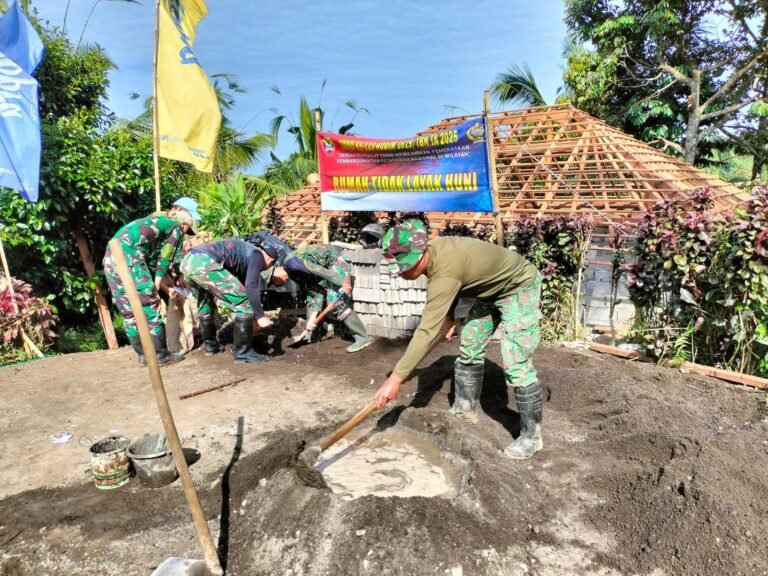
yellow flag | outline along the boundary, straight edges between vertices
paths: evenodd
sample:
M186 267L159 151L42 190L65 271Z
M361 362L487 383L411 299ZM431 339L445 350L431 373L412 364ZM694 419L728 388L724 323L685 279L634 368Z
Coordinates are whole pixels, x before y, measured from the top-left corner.
M203 172L211 172L221 123L221 114L217 98L206 74L198 62L192 50L196 25L208 14L204 0L160 0L159 23L157 86L158 128L160 137L159 156L190 163Z

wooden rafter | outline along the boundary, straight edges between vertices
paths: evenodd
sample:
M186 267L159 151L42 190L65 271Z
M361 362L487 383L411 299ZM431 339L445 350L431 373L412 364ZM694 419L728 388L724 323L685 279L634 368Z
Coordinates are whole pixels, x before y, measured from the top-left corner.
M488 133L494 145L491 164L497 172L499 191L499 209L505 219L510 220L519 214L538 216L548 214L601 214L608 225L636 218L647 208L663 198L687 199L689 191L705 186L714 188L714 211L726 210L745 202L745 193L732 185L666 154L571 106L566 105L497 112L492 114ZM277 208L283 216L286 239L295 243L320 241L320 195L317 187L306 187L277 201ZM430 215L434 233L451 223L459 223L474 227L493 225L492 215L475 213L435 213ZM429 133L445 129L481 115L464 115L443 120L423 132ZM342 217L343 213L328 213L328 217ZM379 213L382 221L387 213Z

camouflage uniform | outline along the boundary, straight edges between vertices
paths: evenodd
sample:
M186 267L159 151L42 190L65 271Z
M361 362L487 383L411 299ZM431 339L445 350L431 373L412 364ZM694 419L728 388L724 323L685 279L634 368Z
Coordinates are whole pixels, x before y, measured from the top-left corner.
M186 280L192 285L200 289L198 296L198 313L201 318L212 316L215 310L214 298L220 301L227 307L232 310L236 317L253 317L253 310L243 284L220 263L204 252L199 252L193 249L183 259L181 263L181 272Z
M532 362L534 352L540 343L540 335L539 322L542 316L539 307L542 278L538 277L532 286L492 303L476 301L461 332L460 356L456 362L466 365L484 365L486 344L499 325L502 325L501 352L506 384L510 387L525 387L537 381L537 375Z
M352 274L352 265L342 256L343 248L331 245L317 244L296 250L287 256L286 261L294 256L302 261L313 277L306 282L304 287L307 292L306 304L308 317L313 313L321 312L326 303L339 301L339 307L333 309L329 316L337 320L342 321L352 314L353 310L351 300L339 294L344 278Z
M163 321L160 310L160 298L155 287L155 280L163 278L171 267L178 265L181 253L183 230L182 225L174 219L164 215L154 215L128 223L119 230L113 238L119 240L122 246L131 275L135 283L152 334L159 335L163 330ZM125 329L130 340L139 337L133 312L128 301L123 284L112 256L111 251L108 246L103 262L104 272L115 304L125 319Z
M450 413L473 422L477 422L477 406L481 397L486 345L496 328L502 326L501 350L506 384L514 389L515 403L520 419L520 435L503 451L507 457L520 460L529 458L544 447L541 433L542 413L542 391L532 364L532 357L540 341L539 323L541 316L539 309L541 277L535 267L516 252L472 238L440 237L428 241L425 225L417 220L410 220L387 232L382 241L384 256L393 272L412 279L424 274L427 278L427 300L420 323L405 353L393 371L393 375L407 380L418 365L440 340L446 317L451 317L458 297L471 297L477 299L461 335L460 354L454 369L454 399ZM385 388L376 395L388 393L389 389Z

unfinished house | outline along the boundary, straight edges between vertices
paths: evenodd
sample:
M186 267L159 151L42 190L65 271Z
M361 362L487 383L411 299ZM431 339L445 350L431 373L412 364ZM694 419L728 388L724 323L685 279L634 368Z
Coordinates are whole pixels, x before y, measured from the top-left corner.
M705 186L715 190L715 211L729 210L745 200L743 192L734 186L668 155L569 105L490 113L488 125L492 136L491 163L494 168L501 217L504 223L511 223L521 215L577 214L592 215L596 222L589 258L589 268L582 301L582 323L596 328L613 323L626 325L631 322L633 310L623 286L619 297L625 301L615 308L613 320L609 316L610 280L614 250L610 245L614 234L624 235L631 242L632 222L654 203L667 198L687 200L691 191ZM355 305L372 334L391 336L407 335L414 327L424 300L423 289L395 278L371 261L373 253L359 256L366 262L355 262L358 286ZM276 202L283 219L282 238L295 245L322 242L322 230L319 188L310 185ZM451 224L463 224L474 230L482 226L493 230L493 215L481 213L428 213L433 236ZM423 133L438 131L468 120L474 116L446 118ZM326 218L343 218L344 213L328 212ZM387 213L379 213L382 222Z

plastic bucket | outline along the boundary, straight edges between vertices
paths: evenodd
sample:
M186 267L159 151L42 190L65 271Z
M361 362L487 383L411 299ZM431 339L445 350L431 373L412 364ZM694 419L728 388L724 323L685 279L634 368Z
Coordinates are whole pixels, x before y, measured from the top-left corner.
M127 483L133 475L133 468L125 450L130 442L127 438L120 436L112 436L94 443L90 448L92 473L96 487L100 489L111 489L119 487Z
M178 472L172 456L167 447L167 437L163 434L157 433L153 434L147 434L131 443L126 453L132 462L139 480L143 485L153 488L162 487L175 481L178 477Z

